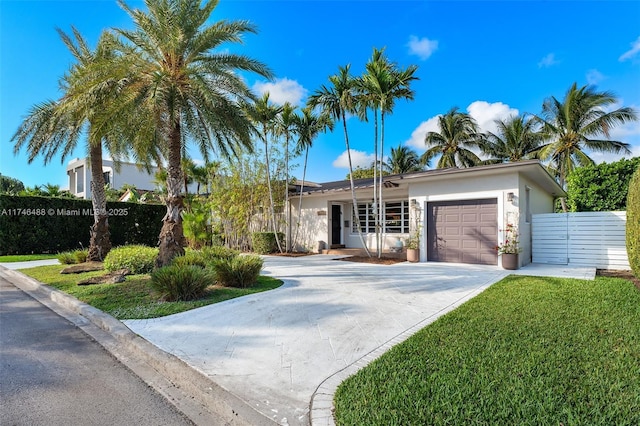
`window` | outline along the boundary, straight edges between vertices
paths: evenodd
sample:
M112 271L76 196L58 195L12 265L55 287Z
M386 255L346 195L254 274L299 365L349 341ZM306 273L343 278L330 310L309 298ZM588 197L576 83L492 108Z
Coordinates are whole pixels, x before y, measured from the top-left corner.
M110 181L110 172L103 172L103 176L105 184L110 186L111 182Z
M84 167L79 167L75 169L76 179L76 193L80 193L84 192Z
M409 233L409 204L407 200L400 201L388 202L384 203L384 232L389 234L398 233ZM373 203L358 204L358 214L363 232L368 233L375 233L375 209ZM352 222L352 232L357 232L356 220L354 215Z

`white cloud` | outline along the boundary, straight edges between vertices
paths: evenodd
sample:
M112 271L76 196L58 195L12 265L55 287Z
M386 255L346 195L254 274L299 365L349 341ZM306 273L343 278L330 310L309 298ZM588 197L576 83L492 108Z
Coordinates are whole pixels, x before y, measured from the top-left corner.
M511 116L515 116L519 114L518 110L500 102L493 103L489 103L485 101L473 101L466 109L469 114L475 119L479 126L481 132L491 131L496 132L497 128L493 120L505 119ZM412 133L410 139L404 142L404 145L410 146L418 149L424 151L425 147L424 139L428 132L439 132L438 120L441 115L436 115L421 123L418 126Z
M638 39L631 43L631 49L622 54L619 58L619 61L623 61L634 58L640 51L640 37L638 37Z
M297 106L302 105L302 99L307 95L308 91L296 81L285 78L277 79L273 82L256 82L252 87L253 91L261 95L269 91L270 96L269 98L274 104L282 105L287 102Z
M541 68L546 68L550 67L559 63L559 61L555 58L555 54L553 53L549 53L538 62L538 67Z
M438 46L438 40L429 40L427 37L419 38L413 35L409 39L408 45L409 49L409 54L416 55L422 60L426 60L437 50Z
M506 119L511 116L517 116L519 111L501 102L491 103L491 104L485 101L475 101L466 108L467 112L476 120L481 132L485 132L489 131L494 133L498 130L493 120Z
M428 132L435 132L439 131L438 124L438 120L441 115L437 115L428 119L429 120L424 121L412 132L411 137L408 141L405 141L404 145L410 146L425 151L425 137Z
M607 78L607 77L595 69L592 69L587 72L586 77L587 83L590 85L596 85L603 80Z
M364 168L369 168L374 161L374 154L369 154L365 152L356 150L350 149L353 168L354 169L359 167ZM343 168L348 169L349 167L347 151L344 151L340 156L333 161L332 165L337 168Z

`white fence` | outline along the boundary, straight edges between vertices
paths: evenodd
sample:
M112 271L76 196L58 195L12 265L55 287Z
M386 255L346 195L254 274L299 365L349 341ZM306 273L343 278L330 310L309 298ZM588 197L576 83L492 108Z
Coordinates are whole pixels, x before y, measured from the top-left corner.
M615 269L619 270L630 269L626 248L625 232L626 228L626 212L590 212L545 214L533 215L532 222L532 259L534 263L561 264L566 264L574 266L589 266L601 269Z

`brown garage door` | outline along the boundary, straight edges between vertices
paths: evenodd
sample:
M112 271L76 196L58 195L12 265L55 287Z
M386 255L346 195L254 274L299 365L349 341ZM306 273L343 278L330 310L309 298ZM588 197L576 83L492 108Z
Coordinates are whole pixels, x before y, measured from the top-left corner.
M497 242L497 199L480 199L476 200L436 202L427 203L427 239L428 261L434 261L479 264L497 264L497 253L495 249Z

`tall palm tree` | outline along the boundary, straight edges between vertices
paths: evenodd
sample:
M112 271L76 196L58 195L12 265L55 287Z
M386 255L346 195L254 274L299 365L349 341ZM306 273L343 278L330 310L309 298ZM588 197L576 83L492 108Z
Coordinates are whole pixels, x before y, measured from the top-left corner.
M399 146L396 148L391 148L391 153L389 161L385 166L387 171L392 174L400 174L416 172L423 170L423 164L421 163L419 155L412 149L406 146Z
M296 230L291 244L296 245L301 221L300 215L301 213L303 193L305 182L309 151L313 144L314 139L321 133L328 130L333 132L334 123L330 116L324 113L318 114L314 114L312 107L306 107L302 109L302 116L295 114L293 118L295 129L298 139L296 151L299 155L303 150L305 154L304 161L302 178L298 200L298 220L296 224Z
M291 246L291 235L289 234L290 212L288 208L289 200L289 147L292 136L296 132L295 125L295 111L296 107L288 102L285 102L280 113L276 118L275 124L275 131L276 135L283 136L285 143L284 151L285 159L285 178L284 193L285 219L285 228L287 231L287 235L285 243L285 250L289 253Z
M374 143L374 182L378 173L379 177L377 196L374 184L374 203L377 207L376 228L377 253L380 258L382 251L382 242L384 231L384 217L382 161L384 157L385 115L392 113L396 100L401 99L412 100L414 96L414 91L410 89L410 83L418 78L414 76L418 66L412 65L401 71L395 63L391 63L384 54L384 49L374 49L372 57L366 65L366 73L357 81L358 90L365 106L371 107L374 111L375 132ZM380 116L380 161L378 161L378 112Z
M358 207L353 176L353 169L347 128L346 117L347 113L352 113L356 110L354 92L355 86L355 82L350 73L350 64L339 68L338 73L329 77L330 87L323 85L310 96L308 100L308 104L311 108L320 107L323 113L327 114L335 120L342 121L349 167L350 183L352 198L354 219L361 243L365 251L369 257L371 256L362 232L361 223L359 217Z
M435 157L440 156L437 163L437 168L456 168L471 167L480 164L481 160L478 156L472 149L480 146L482 139L476 122L469 114L460 112L454 107L446 113L438 118L438 122L439 132L428 132L425 137L426 151L421 157L421 161L427 163Z
M539 129L539 123L534 119L525 115L513 116L506 119L494 120L498 128L497 133L487 132L485 141L483 141L481 148L484 153L491 157L487 160L482 161L488 164L521 161L525 159L532 158L534 151L539 147L543 140L543 136Z
M72 27L72 36L58 29L58 33L76 61L61 80L62 97L56 101L49 100L34 106L11 139L15 144L13 152L17 153L25 144L29 154L27 162L31 163L37 156L42 155L46 165L56 154L61 154L61 162L74 150L83 134L86 134L86 141L89 154L91 173L91 188L94 222L90 229L90 240L88 260L102 261L111 248L104 178L102 170L102 155L103 141L112 151L116 150L115 139L106 126L98 126L99 117L107 103L112 101L117 91L118 81L111 79L104 80L99 88L84 86L85 76L94 74L100 67L101 62L114 60L114 53L111 47L115 37L106 31L101 36L93 52L78 30Z
M259 133L264 145L265 153L265 163L266 169L268 190L270 202L270 207L272 230L274 234L279 253L283 252L279 237L275 216L275 206L272 187L270 168L269 141L270 136L275 135L276 131L276 122L277 118L283 111L284 107L273 105L269 99L269 92L265 92L263 96L252 105L247 106L248 114L260 129Z
M564 187L568 174L577 167L590 165L595 163L584 150L621 154L630 154L629 144L618 141L610 140L610 131L617 125L632 121L637 120L636 112L632 109L627 107L620 108L607 112L607 108L616 103L617 99L611 92L597 92L594 87L586 85L579 88L574 82L561 102L553 96L545 100L542 107L542 114L536 118L543 125L542 132L549 141L541 146L536 152L540 159L549 160L549 169L555 173L561 186ZM561 199L563 209L567 212L565 200Z
M256 33L256 28L247 21L222 21L207 23L219 0L145 0L147 11L130 8L123 0L119 0L120 5L132 19L135 25L134 30L117 30L134 52L129 56L127 96L122 97L119 117L123 119L128 111L146 111L133 114L133 118L146 117L127 124L131 145L141 152L145 147L160 146L167 159L167 209L159 239L159 255L156 261L158 267L169 264L174 256L184 253L185 244L182 224L183 196L181 192L181 161L184 144L192 140L198 148L206 163L209 159L209 152L217 150L226 157L237 156L240 150L252 148L251 136L254 129L242 106L252 100L253 96L239 72L250 71L271 79L272 74L265 65L251 58L221 50L222 44L242 42L242 36L247 33Z

